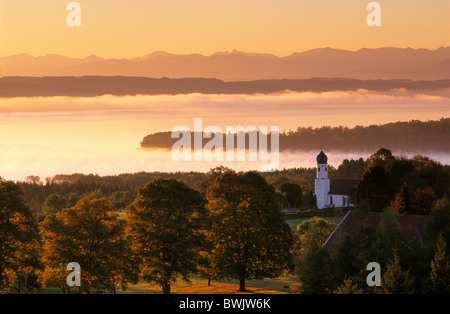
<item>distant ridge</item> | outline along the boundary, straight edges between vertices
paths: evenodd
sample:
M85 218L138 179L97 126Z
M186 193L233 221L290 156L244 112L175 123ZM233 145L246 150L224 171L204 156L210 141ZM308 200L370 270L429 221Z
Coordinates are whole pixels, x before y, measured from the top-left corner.
M352 91L360 89L375 91L387 91L395 89L403 89L411 91L450 89L450 80L421 81L405 80L364 80L340 78L325 78L270 80L242 81L235 81L229 82L217 79L195 78L186 78L180 79L112 76L85 76L81 77L6 77L0 78L0 97L29 97L40 96L44 97L57 96L73 96L88 97L105 95L109 94L119 96L132 95L158 95L165 94L169 95L199 93L206 94L265 94L278 93L288 91L301 92Z
M31 76L35 77L46 76L124 76L186 78L216 78L224 81L274 79L302 79L316 77L334 77L364 79L400 79L427 80L450 79L450 47L442 47L434 50L386 47L373 49L364 48L354 51L329 48L320 48L296 53L283 57L262 53L248 53L235 50L228 52L218 52L209 56L198 54L173 54L162 51L158 51L139 57L127 59L106 59L96 56L89 56L85 58L69 58L61 55L51 54L36 57L26 54L22 54L0 58L0 76Z

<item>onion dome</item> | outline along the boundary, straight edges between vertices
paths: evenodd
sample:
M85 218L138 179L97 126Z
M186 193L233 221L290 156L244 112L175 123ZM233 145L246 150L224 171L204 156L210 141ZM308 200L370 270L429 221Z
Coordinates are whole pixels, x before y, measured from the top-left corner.
M327 164L327 161L328 159L324 152L321 150L321 151L318 155L316 159L318 164Z

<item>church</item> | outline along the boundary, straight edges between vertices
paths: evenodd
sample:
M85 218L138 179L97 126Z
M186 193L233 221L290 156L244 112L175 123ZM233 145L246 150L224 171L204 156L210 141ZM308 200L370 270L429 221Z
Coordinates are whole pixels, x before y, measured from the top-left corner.
M350 195L350 189L357 184L358 181L341 179L328 179L328 158L322 149L316 158L317 162L317 169L315 183L315 195L317 202L317 208L321 209L329 207L344 207L355 206L351 202L349 195Z

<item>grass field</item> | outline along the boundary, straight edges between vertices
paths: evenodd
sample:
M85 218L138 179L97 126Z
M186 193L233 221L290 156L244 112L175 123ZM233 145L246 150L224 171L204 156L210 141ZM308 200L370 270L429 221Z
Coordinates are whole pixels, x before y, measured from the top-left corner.
M295 293L299 284L295 276L284 276L274 279L252 280L246 280L246 288L249 292L238 292L239 286L239 282L235 280L228 281L224 280L218 281L211 281L211 285L209 287L206 279L195 277L191 278L191 283L186 283L180 280L171 285L171 293L180 294L286 294ZM135 285L131 286L124 292L118 289L117 293L148 294L159 294L163 292L160 287L142 282Z

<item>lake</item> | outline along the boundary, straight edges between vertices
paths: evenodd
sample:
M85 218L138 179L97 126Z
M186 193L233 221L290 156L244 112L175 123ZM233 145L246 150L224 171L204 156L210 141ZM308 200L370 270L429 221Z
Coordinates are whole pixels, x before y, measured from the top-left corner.
M420 120L436 120L442 117L450 117L450 103L448 95L378 95L360 91L356 92L304 93L289 93L274 95L205 95L199 94L168 96L132 96L118 97L109 95L90 98L63 97L15 98L0 99L0 176L6 179L22 180L29 175L36 175L44 178L58 174L80 173L106 175L144 171L207 171L214 166L222 164L236 170L260 170L259 162L244 161L240 162L177 162L172 159L170 151L159 149L140 149L140 142L144 136L155 132L169 131L178 126L186 126L192 130L195 116L203 119L203 128L209 125L216 125L224 130L226 126L278 126L281 131L295 130L298 126L348 126L378 124L415 119ZM315 167L315 158L320 148L320 142L316 151L300 151L280 152L279 168L306 167ZM344 158L366 158L374 152L356 151L352 152L326 151L329 158L329 163L337 167ZM450 163L449 154L422 153L445 164Z

